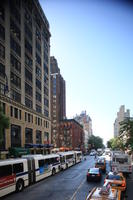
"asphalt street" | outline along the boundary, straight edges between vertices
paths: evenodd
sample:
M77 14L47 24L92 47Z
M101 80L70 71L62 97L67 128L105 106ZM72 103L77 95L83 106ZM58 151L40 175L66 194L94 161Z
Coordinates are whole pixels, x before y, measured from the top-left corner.
M98 186L103 184L103 177L101 182L99 183L92 182L88 183L86 180L86 174L89 167L94 167L95 163L95 160L93 156L87 156L87 159L82 161L81 163L75 165L68 169L64 171L62 171L54 176L49 177L33 185L26 188L20 193L13 193L8 195L1 199L8 200L25 200L23 199L30 200L80 200L85 200L85 199L89 192L94 186Z
M95 165L95 161L94 156L86 156L87 159L82 161L81 163L77 164L66 170L62 171L55 175L47 178L35 184L24 189L22 192L18 193L12 193L0 199L5 200L43 200L85 200L89 192L93 187L102 186L104 182L104 180L105 174L103 174L101 182L89 182L89 184L86 180L86 175L88 168L96 166ZM127 179L127 185L126 198L123 199L133 200L133 177L131 174ZM108 171L110 170L109 161L107 161L106 170Z

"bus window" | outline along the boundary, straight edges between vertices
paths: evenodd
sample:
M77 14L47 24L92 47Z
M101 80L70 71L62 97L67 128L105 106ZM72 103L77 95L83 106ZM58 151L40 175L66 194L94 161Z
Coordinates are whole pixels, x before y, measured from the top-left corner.
M39 163L39 168L42 167L44 167L44 160L40 160L38 161Z
M13 164L13 172L14 174L18 173L23 172L23 163L16 163L18 164Z
M4 166L0 166L0 178L7 176L13 175L12 174L12 166L10 165L6 165Z

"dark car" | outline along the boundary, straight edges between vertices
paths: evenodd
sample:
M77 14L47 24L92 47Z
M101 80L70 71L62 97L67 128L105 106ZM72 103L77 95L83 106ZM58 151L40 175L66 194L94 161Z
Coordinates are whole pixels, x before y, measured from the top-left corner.
M102 176L101 169L97 168L90 168L89 170L88 168L87 177L87 181L100 181Z

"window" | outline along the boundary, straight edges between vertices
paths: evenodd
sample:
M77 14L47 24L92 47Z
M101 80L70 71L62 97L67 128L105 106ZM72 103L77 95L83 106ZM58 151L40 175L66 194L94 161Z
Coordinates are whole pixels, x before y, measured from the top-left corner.
M28 122L32 121L30 119L30 117L31 117L29 113L28 114Z
M11 90L11 98L20 103L21 103L21 94L15 91L16 90Z
M32 47L30 43L25 39L25 48L32 56Z
M36 40L36 48L39 52L41 55L41 47L40 43Z
M33 63L31 58L26 54L25 55L25 64L31 68L32 70L32 65Z
M36 110L39 114L40 113L42 112L41 106L40 106L36 104Z
M47 86L48 84L48 79L46 75L44 75L44 82Z
M45 108L44 110L44 115L47 117L49 117L49 113Z
M0 38L3 40L5 40L5 29L0 23ZM0 13L1 13L1 12L0 11ZM0 14L0 16L1 16L1 15Z
M18 109L16 108L14 108L14 117L17 118L18 118Z
M1 62L0 64L0 76L4 78L5 78L5 67Z
M11 128L11 147L20 147L21 145L21 127L16 125L13 125L12 123Z
M16 163L18 164L13 164L13 173L15 174L23 172L23 163Z
M25 83L25 93L31 96L32 96L33 93L32 88L29 84Z
M44 105L48 107L49 107L49 100L45 98L44 99Z
M12 83L17 87L20 89L21 89L21 78L20 78L12 72L11 73L11 83Z
M26 67L25 69L25 79L28 81L32 82L32 74Z
M21 19L19 11L17 10L13 3L10 3L10 11L11 13L14 17L18 24L21 24Z
M36 38L41 41L41 34L39 30L38 29L37 27L36 30Z
M44 132L44 141L48 143L49 141L49 133L48 132Z
M32 108L33 106L33 102L29 99L26 97L25 98L25 106L29 108Z
M27 112L25 112L25 121L27 121Z
M13 108L14 107L10 106L10 116L13 117Z
M10 30L17 39L21 40L21 34L20 30L17 25L16 25L12 19L10 21Z
M44 71L47 75L48 73L48 68L44 62Z
M0 58L5 59L5 47L4 46L0 44Z
M41 102L41 94L37 92L36 93L36 100L40 102Z
M41 144L42 143L41 140L41 134L42 132L38 130L36 130L36 144Z
M40 125L40 118L38 118L38 125Z
M39 163L39 168L42 167L44 167L44 160L40 160L38 161Z
M1 5L0 7L0 11L1 15L0 13L0 20L1 18L4 22L5 16L5 11L3 7ZM2 3L3 3L3 2L2 1Z
M19 44L11 37L10 38L10 45L12 50L20 57L21 57L21 48Z
M2 111L5 115L5 113L6 109L5 111L6 107L6 104L0 101L0 105L2 109Z
M33 143L33 130L29 128L25 128L25 143Z
M40 66L41 64L41 58L36 52L36 61Z
M13 68L15 68L20 74L21 72L21 63L12 55L10 55L11 60L11 64Z
M46 41L44 39L44 48L46 53L48 54L48 45Z
M25 33L28 37L28 40L29 38L32 43L32 33L30 29L29 28L25 22Z
M21 121L21 110L19 110L19 118Z
M36 81L36 87L40 89L41 91L41 80L40 82L37 78Z
M45 60L48 65L48 56L46 52L44 50L44 62Z
M26 9L25 11L25 19L27 24L31 27L32 27L32 19L30 15Z
M36 73L41 79L41 70L37 65L36 68Z
M5 166L0 166L0 178L12 175L12 165L3 165Z
M44 85L44 94L48 96L48 90Z

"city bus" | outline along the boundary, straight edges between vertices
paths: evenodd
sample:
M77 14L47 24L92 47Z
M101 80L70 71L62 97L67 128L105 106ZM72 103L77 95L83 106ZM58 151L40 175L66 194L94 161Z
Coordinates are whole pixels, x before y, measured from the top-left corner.
M0 161L0 197L4 196L5 195L14 191L22 191L25 186L28 186L29 183L28 178L28 169L27 160L25 159L20 158L18 159L12 159L4 160Z
M75 155L74 151L69 151L67 152L58 152L58 155L60 155L61 169L63 170L69 167L70 167L75 164Z
M40 180L49 176L53 175L58 172L59 172L61 167L60 166L60 156L56 154L51 154L45 155L40 154L36 155L26 155L22 157L25 158L26 158L28 163L29 180L29 184L31 184Z
M22 156L22 158L16 159L11 159L0 161L0 197L1 197L14 191L15 191L19 192L23 190L23 188L38 181L39 181L60 171L60 156L56 154L43 155L39 154L41 155L30 155Z
M75 155L75 163L77 163L81 162L82 158L82 151L74 151Z

